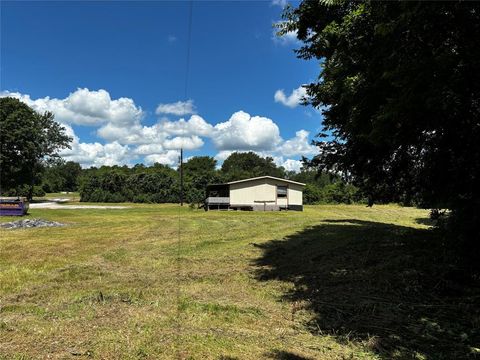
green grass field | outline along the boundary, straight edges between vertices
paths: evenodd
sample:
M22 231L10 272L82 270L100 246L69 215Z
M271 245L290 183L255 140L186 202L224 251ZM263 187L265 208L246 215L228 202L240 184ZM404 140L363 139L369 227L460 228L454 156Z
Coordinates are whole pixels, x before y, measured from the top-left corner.
M113 210L96 209L68 210L31 209L29 217L53 220L69 224L65 227L0 231L0 359L7 359L399 359L458 359L478 354L478 289L461 290L448 278L438 240L429 228L426 211L390 205L369 208L359 205L307 206L304 212L206 212L173 205L132 205L129 209Z

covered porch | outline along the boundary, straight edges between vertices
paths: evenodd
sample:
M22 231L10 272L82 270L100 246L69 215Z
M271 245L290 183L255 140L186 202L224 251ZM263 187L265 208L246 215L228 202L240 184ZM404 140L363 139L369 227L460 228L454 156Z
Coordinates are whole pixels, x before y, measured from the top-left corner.
M213 209L218 210L228 210L230 205L230 192L228 184L212 184L207 186L206 191L205 210L209 210Z

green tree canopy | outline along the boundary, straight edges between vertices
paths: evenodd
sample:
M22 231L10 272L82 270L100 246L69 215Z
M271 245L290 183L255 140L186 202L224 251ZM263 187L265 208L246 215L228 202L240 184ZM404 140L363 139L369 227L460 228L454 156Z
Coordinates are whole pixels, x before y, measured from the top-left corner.
M221 169L225 181L233 181L248 178L267 175L281 178L285 176L285 171L283 167L277 167L272 158L270 157L263 158L253 152L242 153L236 152L230 155L223 163Z
M39 180L38 176L44 163L58 157L58 150L68 147L72 139L65 134L65 130L59 123L55 122L53 114L49 112L42 114L37 113L28 106L17 99L8 97L0 98L0 167L1 171L0 182L1 193L14 193L18 195L26 195L31 199L33 192L33 185ZM24 189L28 189L27 194Z
M179 188L180 182L179 169L175 170L168 166L157 163L151 166L139 164L132 167L118 166L104 166L97 168L82 169L80 177L80 189L81 201L102 202L122 202L126 201L159 203L179 201ZM231 174L242 174L246 177L238 177L237 179L265 175L282 176L282 168L267 172L258 169L254 172L247 171L250 169L232 167L241 164L245 165L241 161L230 163L227 174L216 168L216 159L206 156L189 158L184 164L184 201L193 204L200 204L205 198L207 185L226 181L227 178L235 179ZM362 194L353 186L345 182L338 176L322 173L307 169L303 169L300 173L289 173L290 179L308 184L304 192L304 204L331 203L350 203L363 201ZM66 185L65 177L57 167L48 168L44 176L44 184L60 184L63 190ZM266 163L271 165L271 160L261 158L255 160L261 166ZM52 190L44 188L47 192Z
M322 67L318 80L307 86L308 104L323 108L325 135L333 135L333 142L327 139L316 141L321 151L309 164L322 168L334 169L352 177L359 186L375 200L414 202L424 207L452 209L452 222L465 241L479 244L480 168L480 47L480 5L475 2L438 2L304 1L295 9L287 9L281 31L296 31L303 45L297 52L298 57L305 59L317 58Z
M215 183L220 181L219 173L216 169L217 162L214 158L207 156L197 156L191 158L183 164L183 168L185 180L185 201L192 203L199 203L205 199L205 189L208 184Z
M72 161L65 162L61 160L59 163L53 164L45 168L42 177L42 187L44 191L49 192L74 191L78 190L79 183L79 179L82 173L82 170L80 164Z

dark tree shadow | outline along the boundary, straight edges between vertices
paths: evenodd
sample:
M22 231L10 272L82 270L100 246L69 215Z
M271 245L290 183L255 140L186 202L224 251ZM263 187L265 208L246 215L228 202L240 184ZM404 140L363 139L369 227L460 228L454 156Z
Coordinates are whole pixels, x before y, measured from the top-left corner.
M419 224L430 226L434 226L435 225L437 221L432 219L428 217L426 218L418 218L414 220Z
M301 356L300 356L290 352L278 350L276 350L272 352L265 355L266 357L270 359L281 360L311 360L313 359Z
M480 287L477 279L468 278L451 259L434 231L352 219L327 221L281 240L273 240L257 246L263 249L263 255L254 263L257 279L264 281L275 279L294 283L294 290L283 297L292 302L292 317L299 306L312 311L316 315L307 325L313 333L333 335L339 342L354 340L362 341L384 359L457 359L480 358L480 336Z
M39 199L33 199L29 201L30 204L45 203L51 202L52 201L45 199L41 199L41 198Z

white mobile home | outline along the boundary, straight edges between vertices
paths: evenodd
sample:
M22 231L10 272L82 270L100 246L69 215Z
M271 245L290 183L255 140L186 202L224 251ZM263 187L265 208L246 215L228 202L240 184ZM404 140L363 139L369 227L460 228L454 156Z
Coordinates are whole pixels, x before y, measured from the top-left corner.
M263 211L286 210L303 210L303 189L305 184L295 181L268 176L263 176L252 178L220 184L212 184L207 187L207 197L205 203L205 210L221 209L226 210L230 209L235 210L259 210Z

